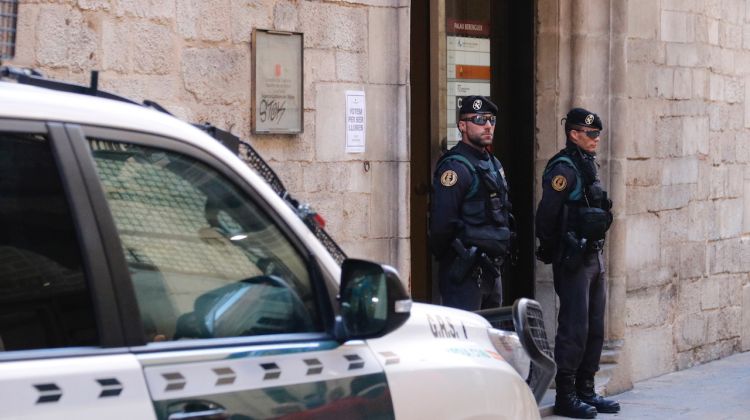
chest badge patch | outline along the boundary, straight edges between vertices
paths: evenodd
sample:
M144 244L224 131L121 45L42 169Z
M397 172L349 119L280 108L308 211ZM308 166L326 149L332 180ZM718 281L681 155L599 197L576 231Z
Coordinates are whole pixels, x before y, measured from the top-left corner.
M567 186L567 182L566 178L562 175L556 175L551 181L551 185L554 190L560 192L558 191L563 191L566 187Z
M442 174L440 178L441 182L442 185L448 187L455 185L458 180L458 177L456 172L452 170L447 170L442 173Z

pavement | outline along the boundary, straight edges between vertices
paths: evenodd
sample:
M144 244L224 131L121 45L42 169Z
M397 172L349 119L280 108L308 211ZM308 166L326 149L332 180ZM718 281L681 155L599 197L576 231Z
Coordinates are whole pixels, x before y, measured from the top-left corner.
M719 420L728 419L750 419L750 352L737 354L688 369L672 373L635 383L632 390L609 397L620 401L621 412L617 414L599 414L596 419L701 419ZM566 419L559 416L547 415L543 419Z

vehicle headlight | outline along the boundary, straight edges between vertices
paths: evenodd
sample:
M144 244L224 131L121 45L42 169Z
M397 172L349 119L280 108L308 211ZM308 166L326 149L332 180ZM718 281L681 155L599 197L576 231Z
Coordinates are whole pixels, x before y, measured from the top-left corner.
M497 351L519 374L525 380L529 377L531 359L523 347L518 336L515 332L488 328L488 334L491 342Z

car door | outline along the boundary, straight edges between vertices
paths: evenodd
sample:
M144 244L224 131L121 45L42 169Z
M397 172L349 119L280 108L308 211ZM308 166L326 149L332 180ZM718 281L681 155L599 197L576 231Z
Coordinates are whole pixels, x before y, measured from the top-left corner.
M131 344L142 367L158 419L226 418L239 419L272 418L394 418L390 395L383 370L370 349L362 341L339 344L332 337L334 309L314 258L270 205L258 197L253 188L219 159L204 150L176 140L142 134L91 127L70 126L68 131L80 140L76 148L82 166L89 165L90 177L101 181L93 194L100 195L97 219L113 251L108 257L117 273L112 276L122 289L131 288L135 303L125 322L141 336ZM128 308L130 303L126 298L121 304Z
M125 346L111 280L104 261L98 232L84 183L65 132L61 124L0 118L0 408L0 419L58 419L62 416L79 419L155 419L139 362Z

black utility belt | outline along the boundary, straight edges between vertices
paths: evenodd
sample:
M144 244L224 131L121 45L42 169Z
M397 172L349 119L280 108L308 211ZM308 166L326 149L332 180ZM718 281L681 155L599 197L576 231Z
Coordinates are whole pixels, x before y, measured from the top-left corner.
M569 231L564 235L565 243L569 246L573 246L580 249L593 250L602 250L604 245L604 239L591 239L583 237L579 232L573 231Z
M604 241L602 240L588 240L584 238L579 238L575 232L569 231L563 237L563 244L564 246L560 262L561 261L564 266L570 269L579 267L584 261L584 257L588 257L596 253L601 252Z
M478 226L467 225L464 226L464 230L460 236L461 239L466 246L474 246L491 257L504 257L509 251L511 233L509 228L490 225Z

